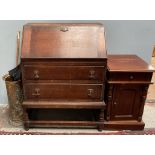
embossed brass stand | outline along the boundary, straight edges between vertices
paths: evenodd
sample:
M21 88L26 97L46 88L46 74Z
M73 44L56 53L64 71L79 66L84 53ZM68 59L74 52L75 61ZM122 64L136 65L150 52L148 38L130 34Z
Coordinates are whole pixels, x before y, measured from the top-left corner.
M23 123L23 111L22 106L23 96L22 85L21 80L18 80L14 81L9 74L7 74L3 76L3 80L5 81L8 98L9 108L9 123L14 126L21 126ZM17 37L17 48L16 61L16 65L18 65L19 55L20 39L20 32L18 32Z

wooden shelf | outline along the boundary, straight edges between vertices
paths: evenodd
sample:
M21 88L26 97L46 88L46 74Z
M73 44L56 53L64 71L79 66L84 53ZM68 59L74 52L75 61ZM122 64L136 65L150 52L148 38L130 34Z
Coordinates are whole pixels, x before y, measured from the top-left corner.
M102 122L84 121L30 121L28 122L30 127L43 127L41 126L45 127L46 125L46 127L55 126L93 126L104 125L104 123Z

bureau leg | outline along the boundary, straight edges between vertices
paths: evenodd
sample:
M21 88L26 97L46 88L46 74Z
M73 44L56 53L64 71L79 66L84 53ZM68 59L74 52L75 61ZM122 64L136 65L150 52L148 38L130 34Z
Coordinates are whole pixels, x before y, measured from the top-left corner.
M104 121L104 109L101 109L100 112L99 116L99 120L100 124L98 126L98 131L102 131L104 128L104 123L103 125Z
M24 123L24 128L27 132L29 129L29 127L28 123Z
M24 128L27 132L29 129L29 120L27 110L25 107L23 110L24 114L23 115L24 126Z

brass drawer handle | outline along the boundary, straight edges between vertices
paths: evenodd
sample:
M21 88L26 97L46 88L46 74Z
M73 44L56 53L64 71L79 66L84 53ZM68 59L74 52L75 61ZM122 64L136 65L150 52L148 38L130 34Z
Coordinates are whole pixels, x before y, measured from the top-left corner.
M36 70L34 72L34 79L38 80L39 78L39 72L40 71Z
M40 96L40 89L39 88L35 88L34 93L31 94L34 96Z
M92 97L94 93L94 89L88 89L88 96L91 97Z
M89 73L89 78L94 79L95 79L95 70L90 70Z

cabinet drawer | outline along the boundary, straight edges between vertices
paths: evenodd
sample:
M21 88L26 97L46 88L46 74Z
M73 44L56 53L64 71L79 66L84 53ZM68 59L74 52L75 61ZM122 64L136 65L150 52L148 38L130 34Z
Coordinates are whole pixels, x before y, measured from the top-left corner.
M152 73L148 73L138 72L137 73L131 72L124 72L126 73L122 72L111 72L113 73L109 73L108 78L110 81L151 81L152 75Z
M29 83L24 85L24 93L25 99L63 99L69 100L68 99L94 100L102 100L103 96L103 90L102 92L103 86L104 85L96 84L98 85L92 84L88 84L90 85L84 84L65 84L61 83L57 84L47 83Z
M85 66L49 66L29 65L24 65L23 72L23 79L26 80L94 80L103 81L104 79L105 72L105 68L100 66L96 67L92 66L93 67Z

